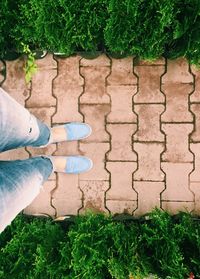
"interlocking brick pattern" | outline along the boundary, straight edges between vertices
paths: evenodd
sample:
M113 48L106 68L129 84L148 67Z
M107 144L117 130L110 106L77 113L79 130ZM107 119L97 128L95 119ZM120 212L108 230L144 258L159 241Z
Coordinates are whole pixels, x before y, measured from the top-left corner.
M77 142L66 142L52 145L42 149L27 148L6 152L0 155L1 159L26 158L42 154L65 155L84 155L90 157L94 164L93 169L79 175L53 174L45 184L39 196L23 211L27 214L39 214L60 217L64 215L84 213L88 208L97 211L117 213L127 213L135 215L142 215L157 207L176 213L180 210L188 210L200 214L200 71L188 64L186 60L182 58L171 61L162 58L152 63L139 60L133 57L118 59L109 57L104 54L94 59L86 59L79 56L74 56L67 58L54 57L50 54L38 61L38 71L29 85L25 85L22 59L6 63L6 80L1 73L0 80L3 88L7 90L12 96L48 125L55 125L73 121L85 122L91 125L93 132L91 136L84 140ZM1 62L0 67L4 68L5 64Z

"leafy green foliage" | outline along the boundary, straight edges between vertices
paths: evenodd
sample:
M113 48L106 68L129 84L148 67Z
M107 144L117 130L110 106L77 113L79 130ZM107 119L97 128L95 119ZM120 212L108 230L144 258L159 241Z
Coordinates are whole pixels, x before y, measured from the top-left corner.
M15 50L19 51L21 42L30 46L30 49L37 49L70 55L78 51L92 51L92 52L105 50L117 57L129 55L139 56L143 59L149 60L153 60L163 55L169 58L174 58L182 56L186 57L190 62L200 66L200 0L194 0L116 0L59 0L55 1L51 0L0 0L1 7L0 20L0 56L2 57L11 50Z
M25 73L25 77L26 83L29 83L31 81L32 77L37 71L37 65L35 61L35 53L34 53L30 50L29 46L24 44L25 43L21 43L23 51L22 49L22 51L27 57L26 61L25 62L25 68L24 66Z
M158 0L151 1L139 0L127 0L123 1L117 0L111 0L109 7L109 17L105 31L105 38L106 44L111 52L115 52L131 54L140 56L145 59L151 60L161 56L164 50L164 47L169 37L168 31L173 18L174 9L173 0L166 0L162 1Z
M142 219L133 221L114 221L112 217L101 214L88 213L82 216L76 217L72 224L64 223L56 223L51 220L19 215L5 231L0 234L0 278L33 279L47 278L54 279L71 279L78 278L89 279L93 278L98 279L131 279L135 278L140 279L148 278L148 274L154 274L154 278L164 278L173 279L188 278L190 273L194 274L196 279L200 277L200 219L194 218L189 213L181 213L173 218L166 212L155 209L149 216L149 220Z
M45 50L70 54L77 50L97 50L103 38L103 29L105 25L106 13L106 7L108 0L94 0L88 1L86 0L80 1L62 0L54 1L38 0L30 0L28 1L24 0L20 4L20 13L19 20L20 24L14 29L14 35L18 40L18 42L22 41L34 48L47 49Z

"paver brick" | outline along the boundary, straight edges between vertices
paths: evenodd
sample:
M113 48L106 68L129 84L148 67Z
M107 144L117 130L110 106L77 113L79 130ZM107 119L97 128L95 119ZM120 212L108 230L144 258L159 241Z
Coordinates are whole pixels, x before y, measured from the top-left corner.
M160 204L162 205L162 209L167 211L168 212L172 214L177 214L181 211L190 212L194 210L194 202L189 202L173 201L164 201Z
M194 156L194 164L195 168L191 174L190 175L190 181L193 182L200 182L200 143L196 143L194 144L190 144L190 150L193 152Z
M106 79L110 72L110 68L109 67L97 66L90 66L88 67L82 67L81 66L80 71L85 80L85 84L84 91L80 98L80 103L83 104L100 104L105 103L109 104L110 102L110 98L108 94L106 92Z
M164 141L164 135L160 130L160 116L161 114L164 110L164 106L160 104L154 104L156 105L150 104L142 104L138 105L135 105L133 110L137 113L138 117L138 130L134 135L134 141L156 141L160 142Z
M162 114L161 119L162 122L192 122L193 120L193 116L191 112L189 110L188 101L188 97L190 93L191 93L193 89L193 85L192 84L180 83L172 83L168 84L169 83L162 85L162 91L165 93L166 97L166 111Z
M13 61L6 61L6 79L3 84L2 87L5 91L11 95L17 102L24 106L25 105L25 101L30 95L30 84L26 84L25 79L24 64L24 60L25 59L21 58Z
M191 182L190 184L190 188L193 193L194 193L195 197L194 212L196 214L200 215L200 182Z
M29 206L24 209L23 213L30 215L38 215L42 214L51 216L55 216L55 210L51 205L51 192L56 186L56 181L50 180L52 181L46 181L41 189L40 193L33 201Z
M80 146L81 155L88 157L93 160L93 168L87 172L79 174L80 180L109 180L109 174L105 169L105 154L109 149L109 143L94 143L80 142Z
M161 169L165 172L166 176L166 183L167 187L161 195L161 199L165 201L194 201L194 196L192 192L190 191L189 186L189 175L190 173L193 169L193 164L191 163L180 163L165 162L161 163Z
M200 104L192 104L190 107L192 112L195 114L194 129L193 133L191 135L190 140L193 142L200 142Z
M160 168L160 155L161 153L164 149L164 144L162 143L144 143L134 142L133 146L138 155L138 168L136 172L134 174L134 180L137 181L163 181L164 179L164 174Z
M53 55L49 55L44 58L40 60L36 60L38 67L37 73L33 75L31 85L32 83L31 90L31 94L30 98L26 101L26 106L29 107L44 107L55 106L56 104L56 99L52 94L52 80L56 77L57 73L57 66L55 61L52 56Z
M79 179L77 174L65 174L59 173L57 176L57 187L52 193L52 204L54 208L55 206L56 212L56 217L58 217L71 214L78 214L78 210L82 207L82 193L79 188Z
M179 58L175 60L167 60L167 70L165 74L162 78L162 83L166 84L167 83L171 84L172 83L192 83L193 81L193 77L191 73L189 71L189 65L186 58Z
M24 149L26 148L18 148L20 149L16 149L7 151L0 153L0 160L18 160L20 159L21 160L30 158L29 157L29 153Z
M98 58L90 59L82 58L80 61L80 66L88 67L92 66L96 67L94 66L103 67L107 66L109 67L111 63L110 59L108 58L106 54L102 54L97 57Z
M122 122L129 123L136 123L137 121L137 117L135 113L133 111L133 96L137 91L137 87L135 86L107 86L107 93L110 95L111 99L111 111L108 115L107 117L107 121L108 123L112 123L116 122L118 123Z
M80 56L74 56L69 58L61 59L57 58L58 64L58 76L54 79L53 84L53 91L54 95L57 99L57 111L53 118L53 123L62 123L74 121L78 121L78 122L83 120L83 116L80 114L78 104L80 95L83 93L83 87L84 81L82 77L80 76L79 71Z
M164 65L160 65L158 66L136 66L134 69L139 78L138 92L134 97L134 103L164 103L165 99L164 95L163 94L160 90L160 83L161 75L164 73L165 69Z
M164 154L162 154L162 161L164 161L174 163L192 162L193 160L193 155L189 150L188 141L188 137L190 133L191 133L193 129L193 125L191 124L185 124L179 123L181 124L162 124L162 130L165 132L166 136L166 150Z
M194 77L195 86L194 87L194 91L191 95L190 98L190 102L200 102L200 71L195 65L191 65L191 72L193 73Z
M136 58L134 60L134 65L136 66L140 65L138 66L152 66L165 65L166 61L165 62L165 58L161 57L160 58L152 61L143 60Z
M105 119L106 115L110 112L110 105L106 104L101 104L99 105L80 105L80 110L81 112L84 116L85 122L91 126L92 130L92 134L87 138L83 141L91 142L90 141L100 142L109 141L109 134L106 132L105 127Z
M109 86L110 85L130 85L137 84L137 78L133 73L133 57L129 57L121 59L116 59L112 58L112 62L111 73L107 80Z
M116 161L136 161L137 159L136 153L133 151L132 146L132 136L134 132L135 132L137 128L136 124L108 124L106 127L111 136L111 149L107 155L107 160Z
M137 194L133 188L132 185L132 175L134 171L135 171L137 167L137 163L135 162L107 162L106 164L106 168L111 174L111 188L107 191L106 196L106 200L120 200L124 201L137 200Z
M142 181L135 181L134 184L134 189L137 191L138 195L138 207L136 211L133 213L136 215L143 215L153 210L155 207L160 208L161 203L160 202L160 194L165 188L164 182L160 182Z
M105 212L109 211L105 208L105 192L109 187L109 182L107 181L80 181L80 188L83 192L83 207L79 212L80 214L88 210L86 209L92 209L93 211L100 212Z
M111 214L133 214L134 211L137 207L137 201L133 201L127 200L129 201L117 200L106 200L106 205L109 210L113 213Z

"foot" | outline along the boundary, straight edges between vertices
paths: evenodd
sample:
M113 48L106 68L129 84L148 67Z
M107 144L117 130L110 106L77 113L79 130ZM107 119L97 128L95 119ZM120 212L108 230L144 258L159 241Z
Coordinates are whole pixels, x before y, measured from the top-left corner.
M76 174L88 171L92 168L93 164L92 160L84 156L50 156L49 158L51 159L53 166L55 172L59 172L66 173Z
M72 122L70 123L69 123L62 125L55 126L51 128L51 143L53 143L65 141L70 141L83 139L87 137L91 134L92 130L90 126L89 125L85 123L76 122Z

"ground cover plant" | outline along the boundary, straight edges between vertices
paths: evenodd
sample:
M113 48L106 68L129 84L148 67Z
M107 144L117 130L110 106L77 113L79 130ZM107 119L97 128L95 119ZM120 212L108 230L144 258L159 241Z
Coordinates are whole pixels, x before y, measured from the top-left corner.
M110 215L96 214L91 212L81 216L76 217L70 222L56 222L50 219L44 218L44 219L19 215L5 231L0 236L0 278L42 278L60 278L107 279L111 278L122 279L145 278L150 274L154 274L155 278L169 278L173 279L188 278L190 274L194 274L195 278L200 278L200 220L187 213L181 213L173 217L166 212L155 209L146 219L142 218L132 220L117 220Z
M31 50L39 49L62 53L69 55L82 51L104 51L116 56L136 55L143 59L153 60L162 56L169 58L185 57L192 63L200 66L200 0L126 0L122 1L118 0L59 0L55 1L51 0L18 0L14 1L10 0L0 0L1 7L0 20L0 58L7 57L6 54L14 50L21 53L21 43L29 46Z

